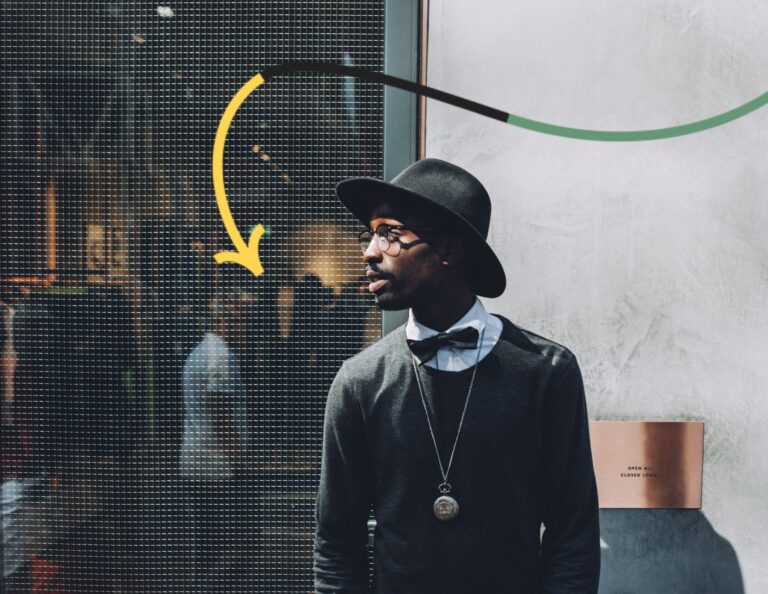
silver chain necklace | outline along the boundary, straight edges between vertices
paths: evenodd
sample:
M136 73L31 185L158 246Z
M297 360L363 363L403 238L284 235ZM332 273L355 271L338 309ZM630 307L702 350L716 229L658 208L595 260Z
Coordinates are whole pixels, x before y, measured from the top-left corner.
M478 342L476 359L464 407L448 464L448 468L444 471L434 432L432 427L426 402L415 362L415 355L412 355L412 364L416 378L418 387L438 461L443 481L438 487L441 494L435 501L433 505L433 512L438 519L444 521L450 520L456 517L459 511L459 505L455 498L449 495L452 487L447 481L467 409L478 366L485 328L484 326Z

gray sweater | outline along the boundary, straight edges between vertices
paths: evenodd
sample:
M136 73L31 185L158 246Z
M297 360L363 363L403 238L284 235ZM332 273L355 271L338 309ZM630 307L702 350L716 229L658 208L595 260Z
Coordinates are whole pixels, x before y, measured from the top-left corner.
M432 510L442 478L407 346L404 324L343 363L330 388L325 413L321 475L317 501L314 564L316 594L368 592L367 521L372 504L377 523L374 541L374 578L378 594L597 593L600 561L597 491L592 464L584 389L578 363L569 349L514 325L498 313L505 327L493 350L481 360L448 480L461 509L457 518L446 522L436 519ZM419 371L443 465L447 467L473 368L452 372L421 366Z

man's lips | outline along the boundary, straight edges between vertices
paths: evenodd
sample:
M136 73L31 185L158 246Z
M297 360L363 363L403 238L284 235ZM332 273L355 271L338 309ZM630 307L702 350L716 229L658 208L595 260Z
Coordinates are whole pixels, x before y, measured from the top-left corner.
M373 293L377 291L381 287L388 282L388 279L382 278L377 279L372 282L368 284L368 288L369 292Z
M369 273L366 275L369 281L368 290L372 293L376 292L377 290L387 283L389 279L383 276L376 273Z

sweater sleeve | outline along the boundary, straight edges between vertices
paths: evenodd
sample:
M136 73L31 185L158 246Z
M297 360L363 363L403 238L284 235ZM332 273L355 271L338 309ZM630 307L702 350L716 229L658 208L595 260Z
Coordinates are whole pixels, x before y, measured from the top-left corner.
M596 594L598 590L600 563L599 513L596 483L592 461L586 402L582 377L576 358L572 356L553 383L547 394L544 443L545 451L545 491L543 520L545 528L542 538L540 575L542 594Z
M347 368L343 363L330 388L325 410L320 481L315 509L316 527L314 556L315 594L343 593L356 594L368 592L367 523L373 489L372 474L362 411L350 383Z

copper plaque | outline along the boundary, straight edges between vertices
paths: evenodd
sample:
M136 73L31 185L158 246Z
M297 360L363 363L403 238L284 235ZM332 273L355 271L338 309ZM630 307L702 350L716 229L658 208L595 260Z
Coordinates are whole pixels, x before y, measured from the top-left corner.
M704 422L693 422L593 421L590 425L590 437L600 508L701 508L702 491Z

